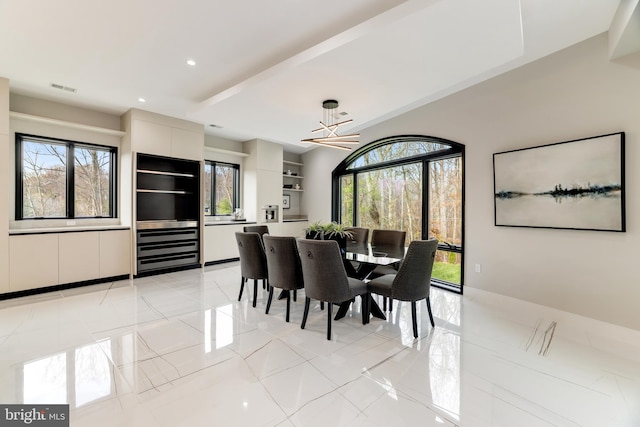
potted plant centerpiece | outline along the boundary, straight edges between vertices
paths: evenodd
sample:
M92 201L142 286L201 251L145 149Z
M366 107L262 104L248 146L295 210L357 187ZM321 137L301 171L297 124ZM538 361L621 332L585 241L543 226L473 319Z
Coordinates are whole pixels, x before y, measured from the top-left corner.
M335 240L342 251L346 250L347 239L351 239L353 235L350 231L346 230L344 225L333 222L323 224L322 222L316 221L305 228L305 235L307 239L324 240Z

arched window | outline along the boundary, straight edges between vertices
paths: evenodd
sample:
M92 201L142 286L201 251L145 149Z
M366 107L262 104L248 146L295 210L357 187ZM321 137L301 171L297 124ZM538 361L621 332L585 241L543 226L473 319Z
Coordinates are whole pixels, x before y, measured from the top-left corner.
M462 293L463 277L464 181L464 146L455 142L435 137L411 135L384 138L363 146L349 156L333 170L332 207L333 220L348 226L357 226L372 229L398 229L407 231L407 242L418 239L437 238L440 243L433 274L434 284Z

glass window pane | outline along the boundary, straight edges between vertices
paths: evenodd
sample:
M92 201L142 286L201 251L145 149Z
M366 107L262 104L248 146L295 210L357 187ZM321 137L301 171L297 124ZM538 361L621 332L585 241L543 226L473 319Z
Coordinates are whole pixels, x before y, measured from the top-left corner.
M430 183L429 196L429 237L434 237L443 242L458 246L462 244L462 161L459 157L429 162Z
M65 145L50 143L45 143L22 140L22 176L23 218L66 217L66 168L67 162Z
M212 171L213 167L211 163L205 163L204 172L204 211L205 215L213 215L212 202L212 191L211 187L212 179Z
M353 175L346 175L341 177L340 178L340 198L341 202L340 213L341 216L340 223L346 226L354 226L353 221L353 202L354 194L353 190L354 188Z
M426 154L451 148L449 145L422 140L417 139L413 140L408 140L387 144L372 150L355 159L346 169L358 168L369 165L374 165L378 163Z
M461 257L459 253L456 253L447 251L437 250L435 261L432 272L432 278L459 285L461 282Z
M358 211L357 226L372 229L393 229L406 231L406 244L416 239L421 239L422 229L421 221L422 215L422 163L414 163L405 165L365 172L358 174Z
M229 215L233 213L234 207L234 194L235 168L231 166L219 165L215 165L215 215Z
M111 171L111 154L109 150L83 147L75 147L74 151L75 163L74 173L75 177L75 217L107 217L111 216L111 197L110 193Z

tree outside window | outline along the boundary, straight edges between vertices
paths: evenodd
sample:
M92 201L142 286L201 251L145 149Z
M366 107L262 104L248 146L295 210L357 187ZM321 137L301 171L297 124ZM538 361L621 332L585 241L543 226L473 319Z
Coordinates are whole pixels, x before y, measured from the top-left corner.
M103 217L115 217L114 201L116 148L112 148L55 139L18 134L16 138L17 169L18 175L16 197L16 219Z
M239 207L239 165L227 163L207 161L205 165L205 215L231 215L235 209Z

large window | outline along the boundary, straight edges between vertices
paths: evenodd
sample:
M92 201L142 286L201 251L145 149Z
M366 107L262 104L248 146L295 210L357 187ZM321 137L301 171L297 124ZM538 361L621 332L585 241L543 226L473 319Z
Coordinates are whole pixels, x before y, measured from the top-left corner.
M373 229L394 229L407 231L407 244L414 240L436 238L439 242L436 262L433 272L434 283L458 291L462 291L463 219L463 146L454 142L438 138L418 136L399 136L376 141L361 148L348 157L333 171L333 218L346 225Z
M56 139L16 134L16 219L93 218L110 218L115 217L116 162L117 154L116 148Z
M205 199L204 203L205 209L205 215L217 216L226 215L231 215L237 207L239 209L239 165L219 162L207 161L205 164Z

